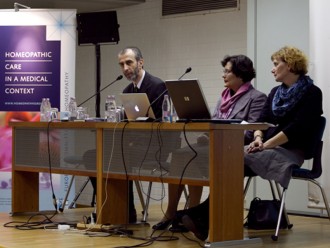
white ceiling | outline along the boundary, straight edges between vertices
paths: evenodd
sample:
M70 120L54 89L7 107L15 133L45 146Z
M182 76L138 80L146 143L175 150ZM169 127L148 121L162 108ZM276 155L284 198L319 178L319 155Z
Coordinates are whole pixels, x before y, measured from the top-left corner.
M19 0L15 1L11 0L0 0L0 9L14 9L14 3L16 2L23 5L36 9L52 8L57 9L77 9L77 12L89 12L107 10L115 9L127 6L146 2L143 0Z

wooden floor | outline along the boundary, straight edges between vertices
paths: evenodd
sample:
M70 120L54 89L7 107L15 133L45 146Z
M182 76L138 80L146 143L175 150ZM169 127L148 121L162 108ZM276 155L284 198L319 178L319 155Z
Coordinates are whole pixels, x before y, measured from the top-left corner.
M113 236L99 237L100 234L104 236L107 233L92 232L93 236L88 235L87 231L81 230L75 230L61 231L54 229L49 225L42 229L30 230L21 230L14 228L4 227L4 224L11 222L16 222L11 226L22 225L17 221L26 222L32 215L16 216L12 217L7 213L0 213L0 247L16 248L17 247L31 247L38 248L61 247L65 248L76 247L128 247L134 245L143 244L148 241L142 238L149 238L152 233L151 226L161 219L162 215L159 205L154 205L150 207L148 222L151 225L132 225L125 227L133 232L134 237L142 239L135 239L125 236L113 235ZM229 247L262 247L283 248L290 247L309 248L313 247L322 248L330 247L330 219L295 216L290 215L290 220L294 225L291 230L282 230L277 242L272 241L270 237L272 233L271 231L253 231L245 230L245 237L251 237L255 236L262 238L262 243L256 244L250 244L232 245ZM150 242L150 247L164 248L169 247L178 247L182 248L189 247L199 247L204 246L204 242L197 242L192 233L188 233L184 236L180 234L175 235L176 239L166 242L168 240L173 239L171 232L159 232L153 233L153 237L159 237L159 241ZM82 209L70 209L56 215L51 221L55 222L83 223L84 216L89 216L92 211L91 207ZM40 216L31 220L33 222L45 220L45 216Z

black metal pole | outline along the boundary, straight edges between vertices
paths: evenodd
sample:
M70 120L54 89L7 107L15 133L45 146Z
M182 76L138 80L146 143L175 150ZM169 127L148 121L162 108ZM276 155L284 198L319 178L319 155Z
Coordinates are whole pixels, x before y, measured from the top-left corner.
M100 44L95 44L96 60L96 92L100 92L96 95L96 100L95 107L96 117L101 117L100 110L100 105L101 99L100 94L101 78L101 59Z

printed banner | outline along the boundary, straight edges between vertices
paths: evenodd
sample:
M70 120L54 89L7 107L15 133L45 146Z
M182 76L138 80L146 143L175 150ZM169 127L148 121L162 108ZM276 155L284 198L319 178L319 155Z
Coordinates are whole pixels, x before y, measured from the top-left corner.
M74 96L75 80L76 22L76 10L22 9L18 13L14 10L0 10L0 34L2 38L0 42L0 137L0 212L11 212L11 178L12 138L11 128L7 125L11 121L39 121L40 100L45 97L50 99L52 107L56 107L61 111L67 111L70 96ZM50 176L46 173L40 173L40 210L53 210L50 185ZM67 191L71 176L63 175L52 175L54 189L60 204ZM72 200L74 196L74 188L69 194L68 201ZM62 145L59 149L73 149Z

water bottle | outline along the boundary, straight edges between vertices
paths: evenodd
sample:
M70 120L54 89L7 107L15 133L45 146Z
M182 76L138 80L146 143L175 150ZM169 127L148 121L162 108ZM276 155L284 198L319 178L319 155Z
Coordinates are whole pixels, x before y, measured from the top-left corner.
M162 105L162 121L165 122L171 122L171 107L169 97L168 95L164 95L164 99Z
M117 122L117 109L116 104L115 95L108 95L106 99L105 108L105 118L107 122Z
M176 122L178 120L178 116L176 110L172 101L171 102L171 122Z
M75 120L77 116L77 103L75 97L71 97L70 100L68 108L69 112L69 120Z
M50 121L50 116L51 104L49 98L42 98L41 104L40 107L40 121L42 122L46 122Z
M40 106L40 121L43 122L44 122L46 118L45 115L46 115L45 108L46 102L46 98L42 98L42 100Z
M50 121L51 119L51 115L50 117L51 111L51 107L52 109L51 103L49 98L46 98L46 109L45 107L46 113L46 121Z

